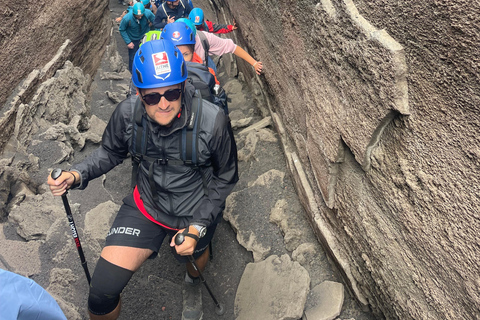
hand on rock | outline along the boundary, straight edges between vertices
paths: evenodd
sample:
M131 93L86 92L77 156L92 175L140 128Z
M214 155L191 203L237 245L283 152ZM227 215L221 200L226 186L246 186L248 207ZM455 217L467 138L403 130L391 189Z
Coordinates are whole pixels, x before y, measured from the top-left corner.
M255 72L259 75L260 75L263 69L263 65L261 61L257 61L253 66L255 70Z

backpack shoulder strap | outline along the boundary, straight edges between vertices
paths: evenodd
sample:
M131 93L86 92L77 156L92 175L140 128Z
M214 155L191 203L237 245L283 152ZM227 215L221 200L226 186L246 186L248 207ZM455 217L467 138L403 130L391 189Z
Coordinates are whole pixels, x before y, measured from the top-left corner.
M181 145L180 147L181 153L181 157L185 165L190 165L197 166L198 162L197 147L198 143L198 139L199 123L201 119L202 109L202 98L200 93L197 89L195 94L192 100L191 112L191 116L187 125L182 130L182 135L180 141Z
M184 9L185 9L185 6L182 0L180 0L180 2Z
M182 129L181 145L180 147L182 159L185 165L193 166L194 169L198 170L201 176L202 180L204 194L208 196L208 183L202 168L198 166L198 151L199 125L202 116L203 102L200 92L196 89L196 93L193 98L192 103L192 114L189 122L187 126Z
M210 45L204 33L205 32L199 31L198 34L201 41L202 46L205 52L204 61L203 60L204 65L208 66L208 61L209 49Z
M146 136L148 130L144 130L146 124L146 120L143 116L141 99L137 98L135 102L136 103L132 103L133 107L132 112L133 132L132 137L132 145L130 150L132 158L132 175L131 184L132 188L135 187L137 178L138 170L139 165L142 159L142 155L146 153Z
M167 19L168 22L168 15L165 8L165 3L166 3L165 1L162 5L162 9L164 10L165 15Z

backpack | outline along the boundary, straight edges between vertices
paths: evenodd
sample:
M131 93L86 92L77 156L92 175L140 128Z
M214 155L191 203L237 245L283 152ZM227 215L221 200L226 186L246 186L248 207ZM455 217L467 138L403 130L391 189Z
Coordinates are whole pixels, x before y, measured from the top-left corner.
M202 31L198 31L197 34L198 34L203 48L205 52L205 55L203 60L203 64L208 67L208 60L210 44L205 35Z
M150 162L149 169L149 181L155 206L158 201L157 189L153 177L153 168L154 164L163 165L182 165L189 166L199 171L202 177L204 193L208 194L206 179L200 166L198 166L198 157L197 152L199 124L202 114L202 98L197 89L193 98L190 118L188 120L188 124L182 129L180 141L180 149L181 160L175 159L169 159L153 158L146 155L147 142L150 131L148 128L147 119L143 116L142 103L138 97L134 104L132 100L133 127L132 144L130 150L132 161L132 172L131 185L134 189L137 180L138 168L143 160Z
M194 86L196 90L200 91L202 98L206 100L215 104L224 110L225 114L228 115L228 109L227 96L223 88L215 85L215 80L214 76L210 73L209 69L205 65L198 63L190 62L186 62L187 70L187 78L189 78Z

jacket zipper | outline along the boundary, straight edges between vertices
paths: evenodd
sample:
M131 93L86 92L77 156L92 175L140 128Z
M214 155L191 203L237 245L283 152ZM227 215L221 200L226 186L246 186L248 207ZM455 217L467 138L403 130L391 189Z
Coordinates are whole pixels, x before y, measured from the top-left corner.
M168 162L165 151L164 141L164 137L160 137L161 141L162 158L163 158L166 164L162 165L162 182L163 188L167 194L169 203L169 213L170 215L174 215L173 205L173 201L171 192L168 191L166 187L166 174L168 163Z

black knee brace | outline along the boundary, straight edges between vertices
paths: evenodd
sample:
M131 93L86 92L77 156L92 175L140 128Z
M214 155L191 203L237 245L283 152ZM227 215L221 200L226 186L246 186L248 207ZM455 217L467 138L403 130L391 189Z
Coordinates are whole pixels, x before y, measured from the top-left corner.
M90 289L88 301L88 308L91 313L97 315L104 315L113 311L118 305L120 298L120 294L132 276L134 272L115 265L100 257L99 261L97 263L90 285Z

